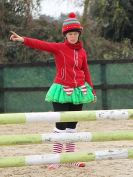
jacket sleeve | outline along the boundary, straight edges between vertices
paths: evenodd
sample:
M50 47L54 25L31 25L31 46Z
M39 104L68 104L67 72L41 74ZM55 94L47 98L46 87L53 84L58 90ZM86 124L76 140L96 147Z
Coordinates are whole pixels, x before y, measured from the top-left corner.
M91 79L90 73L87 61L86 52L85 55L82 67L83 70L85 75L85 80L92 88L92 92L94 95L95 97L96 95L96 93L95 93Z
M58 50L58 45L59 47L58 43L54 42L48 42L32 38L24 37L24 41L23 44L27 46L31 47L35 49L46 51L52 53L56 53Z

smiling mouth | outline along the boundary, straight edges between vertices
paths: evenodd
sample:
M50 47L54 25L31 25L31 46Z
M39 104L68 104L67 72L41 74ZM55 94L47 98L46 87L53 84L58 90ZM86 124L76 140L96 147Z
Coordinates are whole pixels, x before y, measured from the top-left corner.
M75 42L74 38L73 40L72 38L71 42Z

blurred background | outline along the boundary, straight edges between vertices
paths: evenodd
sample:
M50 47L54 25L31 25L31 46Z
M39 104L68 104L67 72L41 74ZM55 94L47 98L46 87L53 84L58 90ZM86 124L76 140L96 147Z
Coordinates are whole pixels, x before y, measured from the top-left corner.
M19 43L13 43L9 41L10 31L14 31L20 35L48 41L63 41L63 36L61 33L61 28L63 20L64 20L69 12L75 12L80 20L84 29L82 37L84 48L86 49L91 76L98 99L97 103L94 105L85 105L83 109L113 109L132 108L133 102L133 45L133 20L132 16L133 12L133 0L85 0L35 0L1 0L0 3L0 112L14 112L47 111L52 110L51 104L44 101L45 95L53 80L55 73L55 68L53 58L51 54L26 47Z

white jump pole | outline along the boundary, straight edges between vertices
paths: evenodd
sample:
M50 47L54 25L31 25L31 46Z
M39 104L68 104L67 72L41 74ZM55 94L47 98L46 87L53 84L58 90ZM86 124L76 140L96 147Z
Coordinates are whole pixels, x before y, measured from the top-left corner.
M0 146L5 145L14 145L31 144L39 144L44 143L59 142L63 143L72 142L97 142L112 141L129 140L133 140L133 131L112 131L108 132L87 132L69 133L53 133L35 134L16 135L1 135L0 138Z
M18 167L22 166L39 165L44 165L52 163L64 163L77 162L81 161L86 162L99 160L103 160L120 159L132 159L133 157L133 149L112 149L110 150L99 151L93 152L75 152L55 154L36 155L21 156L11 157L1 157L0 160L0 168L9 167Z
M0 124L20 124L32 122L52 122L50 123L57 122L69 122L84 121L88 121L105 120L103 119L112 120L116 120L123 119L127 120L129 119L133 119L133 109L123 109L125 110L120 109L118 110L106 110L88 111L75 111L57 112L41 112L23 113L10 113L0 114Z

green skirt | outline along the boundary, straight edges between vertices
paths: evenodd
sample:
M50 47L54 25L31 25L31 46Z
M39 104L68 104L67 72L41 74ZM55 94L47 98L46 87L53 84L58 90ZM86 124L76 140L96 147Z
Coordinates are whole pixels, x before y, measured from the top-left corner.
M68 96L64 90L63 89L64 85L59 84L55 83L54 82L48 91L46 95L45 101L52 102L64 103L68 103L79 104L92 102L94 99L94 95L92 93L92 89L87 82L86 84L85 82L85 85L87 89L87 91L85 95L81 90L81 87L78 87L74 88L72 94Z

